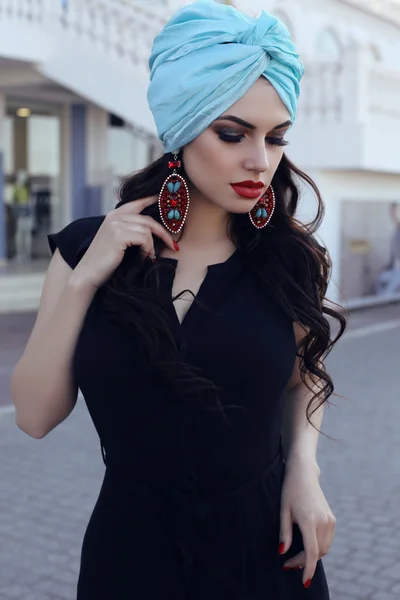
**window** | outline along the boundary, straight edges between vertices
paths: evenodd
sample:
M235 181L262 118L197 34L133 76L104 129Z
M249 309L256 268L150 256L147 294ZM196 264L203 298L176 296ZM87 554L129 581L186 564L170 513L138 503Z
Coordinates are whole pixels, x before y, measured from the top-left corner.
M339 40L335 33L331 29L326 29L320 33L317 39L316 51L318 59L331 61L335 62L339 61L341 57L342 51L341 45Z

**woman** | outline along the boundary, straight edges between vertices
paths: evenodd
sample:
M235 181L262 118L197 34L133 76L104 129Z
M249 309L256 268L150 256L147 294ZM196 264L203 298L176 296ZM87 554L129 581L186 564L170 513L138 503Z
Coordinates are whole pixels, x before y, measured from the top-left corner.
M312 231L295 221L299 179L313 187L320 204L314 227L318 226L323 207L316 186L284 157L285 135L295 119L302 67L285 26L264 11L257 21L229 7L205 0L180 9L155 40L150 62L151 80L148 96L166 155L123 183L119 205L105 217L80 219L49 239L54 255L46 277L37 323L12 379L18 426L33 437L43 437L71 413L80 387L100 438L107 473L83 541L78 600L157 598L176 600L327 599L329 594L320 558L329 551L336 522L320 487L316 450L323 405L334 389L322 361L332 346L327 314L337 318L343 331L343 317L323 304L330 267L326 254L313 238Z

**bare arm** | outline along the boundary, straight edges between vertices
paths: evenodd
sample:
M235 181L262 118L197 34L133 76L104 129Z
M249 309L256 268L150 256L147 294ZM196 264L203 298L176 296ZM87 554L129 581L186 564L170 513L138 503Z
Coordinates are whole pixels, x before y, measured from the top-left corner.
M46 277L37 319L24 352L14 370L11 385L12 396L16 409L16 424L26 433L36 438L42 438L68 416L74 408L77 397L77 390L72 377L72 359L75 347L84 318L95 292L95 288L84 284L72 276L73 272L57 250L50 264Z
M291 548L293 540L293 525L296 524L300 529L305 549L285 561L284 568L304 567L302 580L304 587L308 588L316 570L318 560L327 554L333 541L336 520L323 493L319 481L321 472L317 463L317 448L319 433L307 420L306 409L314 393L302 382L300 372L300 361L298 357L287 390L284 420L282 433L283 437L284 455L286 459L285 477L282 491L281 504L280 553L284 554ZM311 418L313 425L319 429L321 425L323 412L321 407ZM296 340L298 343L305 332L297 323L295 327Z
M309 422L306 415L307 406L314 395L303 382L300 375L300 360L297 356L294 369L286 391L284 416L282 432L283 451L288 467L292 464L310 466L320 473L317 461L317 449L319 433ZM313 414L311 421L318 430L321 427L323 415L323 406ZM298 325L295 325L296 342L300 342L299 341L304 332Z
M306 409L312 397L312 394L304 383L300 383L287 391L285 403L284 422L282 434L284 455L288 466L294 464L298 465L311 466L320 474L320 470L317 461L317 449L319 437L319 433L308 421L306 417ZM317 429L321 428L323 413L323 406L312 415L312 422Z

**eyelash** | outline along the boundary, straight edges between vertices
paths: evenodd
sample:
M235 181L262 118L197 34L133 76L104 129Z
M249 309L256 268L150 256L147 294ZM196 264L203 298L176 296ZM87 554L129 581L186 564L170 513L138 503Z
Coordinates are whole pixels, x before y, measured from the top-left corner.
M218 132L218 135L221 140L227 143L240 143L245 136L243 135L237 135L227 134L223 132ZM277 146L286 146L290 143L282 138L278 138L268 137L267 136L266 141L272 145Z

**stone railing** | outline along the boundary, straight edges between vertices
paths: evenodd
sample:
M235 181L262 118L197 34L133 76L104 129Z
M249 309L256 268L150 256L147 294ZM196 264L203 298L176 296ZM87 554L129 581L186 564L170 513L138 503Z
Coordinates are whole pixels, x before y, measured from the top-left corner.
M146 69L153 39L161 29L172 12L184 4L186 0L156 0L145 2L134 0L0 0L0 19L26 25L39 26L45 34L56 35L64 33L90 46L97 52L118 60L121 67L132 65Z
M400 118L400 72L386 70L379 66L375 66L370 70L368 83L369 91L368 98L369 106L369 110L373 116L380 116Z
M342 94L341 96L342 67L338 63L330 62L311 62L305 65L305 75L302 82L301 95L299 105L299 122L339 122L342 117Z
M68 0L67 6L63 7L61 2L57 4L53 0L52 7L48 7L50 22L62 29L64 33L76 38L95 49L99 53L106 54L109 58L118 60L121 67L132 65L140 66L146 69L153 39L166 22L167 16L164 11L156 10L156 7L148 4L117 0Z
M342 0L344 2L366 10L374 14L377 14L387 19L400 23L400 3L396 0Z
M25 22L29 24L37 23L41 23L44 17L46 0L0 0L0 20L7 19Z
M400 124L400 72L385 68L382 64L364 60L354 63L350 57L340 63L325 63L313 62L306 64L306 72L302 84L299 106L299 122L308 123L377 123L383 120L393 119Z

